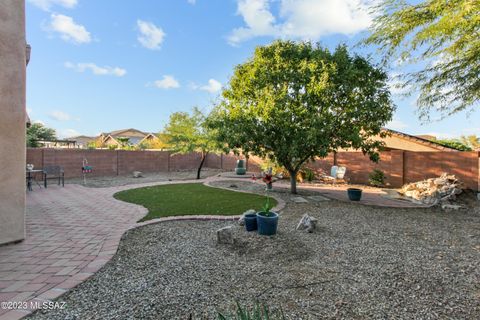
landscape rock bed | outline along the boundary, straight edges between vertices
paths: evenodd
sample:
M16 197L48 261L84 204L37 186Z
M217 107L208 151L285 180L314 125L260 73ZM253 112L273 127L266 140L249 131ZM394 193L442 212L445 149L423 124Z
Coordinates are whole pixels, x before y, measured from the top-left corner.
M98 188L122 186L127 185L144 183L168 181L174 181L191 180L196 179L197 171L170 171L172 172L141 173L142 177L134 177L133 171L130 175L118 176L107 176L97 177L87 176L87 182L86 187ZM209 168L202 170L202 178L218 175L217 174L222 171ZM71 178L65 180L65 183L78 184L84 185L84 181L83 178Z
M213 221L182 221L153 224L132 230L125 234L117 253L111 261L91 278L60 298L68 307L64 310L39 311L32 315L31 319L190 319L215 319L217 310L233 310L235 301L250 305L257 299L275 309L282 308L288 319L390 319L435 318L480 319L480 216L477 209L450 214L434 209L398 209L369 207L333 201L315 203L287 204L280 217L278 235L271 237L262 237L253 232L247 233L237 223ZM318 219L314 234L295 230L296 225L305 212ZM216 244L216 230L233 224L234 244Z
M445 203L455 201L458 195L462 193L464 187L462 183L457 179L455 175L449 175L445 173L437 178L431 178L424 180L407 184L400 189L399 193L410 199L414 202L432 205L440 203Z

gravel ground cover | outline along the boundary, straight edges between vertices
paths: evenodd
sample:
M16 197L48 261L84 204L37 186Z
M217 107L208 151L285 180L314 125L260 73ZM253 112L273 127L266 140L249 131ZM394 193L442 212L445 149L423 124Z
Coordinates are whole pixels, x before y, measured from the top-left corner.
M400 209L369 207L334 201L295 204L289 202L281 214L278 235L271 237L262 237L235 226L236 243L232 245L218 245L215 240L215 230L232 223L213 221L183 221L154 224L132 230L125 234L115 257L91 278L60 298L68 307L63 310L40 311L32 315L30 319L215 319L216 311L233 309L235 300L251 306L257 300L265 302L273 309L282 308L288 319L480 319L480 213L478 208L453 212L443 212L436 209ZM318 228L313 235L295 230L295 225L305 212L318 218ZM243 187L254 189L258 187L250 184ZM277 191L288 200L289 194ZM245 183L235 182L237 189Z
M131 175L104 177L95 177L87 176L87 187L97 188L112 187L143 183L167 181L176 181L196 179L196 171L176 171L172 172L144 173L142 178L135 178ZM206 168L202 170L201 178L204 178L216 175L224 171ZM83 178L71 178L65 180L65 183L78 184L84 184Z

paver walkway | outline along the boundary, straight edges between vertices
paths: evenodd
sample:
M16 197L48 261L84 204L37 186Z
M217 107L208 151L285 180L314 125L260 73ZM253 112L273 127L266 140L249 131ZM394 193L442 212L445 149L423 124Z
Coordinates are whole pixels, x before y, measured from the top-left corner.
M37 188L27 193L26 238L23 242L0 247L0 302L25 302L29 308L31 302L40 303L54 299L86 279L108 262L115 253L122 235L128 229L137 226L136 222L148 212L146 208L114 199L113 194L122 190L152 185L199 182L198 180L188 181L161 182L108 188L86 188L80 185L68 184L64 188L52 186L47 189ZM8 310L0 307L0 320L18 319L27 315L32 310ZM199 215L198 219L207 219L212 217ZM213 217L217 219L232 219L232 217ZM178 218L162 218L167 221ZM213 177L206 180L224 179ZM322 191L327 196L333 195ZM377 194L377 201L381 200Z

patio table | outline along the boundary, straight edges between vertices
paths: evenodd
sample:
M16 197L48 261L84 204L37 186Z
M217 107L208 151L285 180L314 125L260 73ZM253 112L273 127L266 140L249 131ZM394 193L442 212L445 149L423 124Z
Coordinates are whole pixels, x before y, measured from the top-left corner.
M32 186L32 182L36 173L43 173L43 170L35 169L37 170L31 169L33 170L26 170L27 184L27 188L29 191L33 191ZM39 186L41 187L40 183L37 182L39 181L36 181Z

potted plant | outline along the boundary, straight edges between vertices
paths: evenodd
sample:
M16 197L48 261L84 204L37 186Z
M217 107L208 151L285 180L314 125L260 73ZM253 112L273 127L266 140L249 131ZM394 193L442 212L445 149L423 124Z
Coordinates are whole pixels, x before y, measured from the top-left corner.
M254 210L250 210L244 214L244 222L246 231L248 231L248 232L257 230L257 220L256 213Z
M266 185L266 191L271 190L272 190L273 181L273 177L272 170L270 167L270 169L262 174L262 180Z
M357 188L348 188L347 191L348 196L349 200L354 201L360 201L362 196L362 190Z
M258 233L261 235L272 235L276 234L277 230L278 220L279 216L277 212L270 211L273 206L270 202L270 198L267 194L266 202L261 211L256 214L257 222Z

